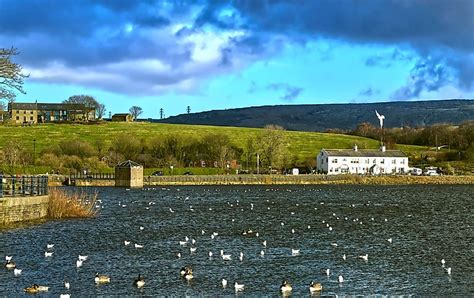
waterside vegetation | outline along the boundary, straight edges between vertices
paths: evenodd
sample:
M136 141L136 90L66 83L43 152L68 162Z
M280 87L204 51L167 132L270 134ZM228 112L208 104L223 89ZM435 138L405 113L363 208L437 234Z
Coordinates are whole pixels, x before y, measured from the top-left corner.
M76 218L87 218L96 216L97 212L95 208L95 204L97 200L97 194L89 195L85 193L71 193L61 189L55 188L51 188L49 192L48 218L53 219Z

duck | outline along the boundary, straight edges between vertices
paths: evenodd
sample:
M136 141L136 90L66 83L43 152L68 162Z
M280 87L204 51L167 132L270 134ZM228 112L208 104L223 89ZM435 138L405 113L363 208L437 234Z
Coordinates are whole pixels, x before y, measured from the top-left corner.
M322 287L323 288L321 283L312 281L309 287L311 293L322 291Z
M143 277L139 274L137 279L135 279L133 284L138 288L142 288L145 284L145 281Z
M288 281L284 280L281 285L280 287L280 291L283 293L287 293L292 291L292 287L290 283Z
M39 291L39 286L36 284L34 284L30 287L24 288L24 291L27 293L38 293Z
M95 278L95 282L96 284L105 283L109 283L110 281L110 277L105 275L99 275L99 273L96 273Z
M10 260L7 261L5 265L6 268L9 269L13 269L17 266L16 265L14 261L10 259Z

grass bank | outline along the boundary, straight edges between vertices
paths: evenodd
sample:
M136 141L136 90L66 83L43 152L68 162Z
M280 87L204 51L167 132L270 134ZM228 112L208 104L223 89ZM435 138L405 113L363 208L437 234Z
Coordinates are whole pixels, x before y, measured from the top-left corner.
M83 193L70 193L63 190L56 188L54 188L49 190L49 195L48 218L54 219L71 218L85 218L92 217L96 216L97 212L95 208L95 204L97 200L97 194L91 195Z

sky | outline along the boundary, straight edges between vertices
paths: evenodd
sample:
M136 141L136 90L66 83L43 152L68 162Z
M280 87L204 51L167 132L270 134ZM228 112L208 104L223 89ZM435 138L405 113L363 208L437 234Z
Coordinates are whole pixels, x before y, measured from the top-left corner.
M60 102L73 95L89 94L105 105L108 113L125 113L133 104L143 108L143 118L159 118L159 110L163 108L165 117L186 113L188 105L192 112L266 105L347 103L474 98L474 1L470 0L263 0L234 1L82 0L0 0L0 48L16 47L20 53L12 59L23 66L24 73L29 74L24 86L26 94L18 94L16 102Z

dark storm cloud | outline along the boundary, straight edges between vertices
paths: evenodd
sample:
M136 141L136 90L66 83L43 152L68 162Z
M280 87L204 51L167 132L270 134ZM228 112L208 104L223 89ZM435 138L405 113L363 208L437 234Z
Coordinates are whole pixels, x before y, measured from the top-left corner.
M274 83L267 86L267 89L271 90L282 91L283 91L283 93L280 97L280 99L287 101L292 101L296 99L304 89L299 87L294 86L284 83Z

